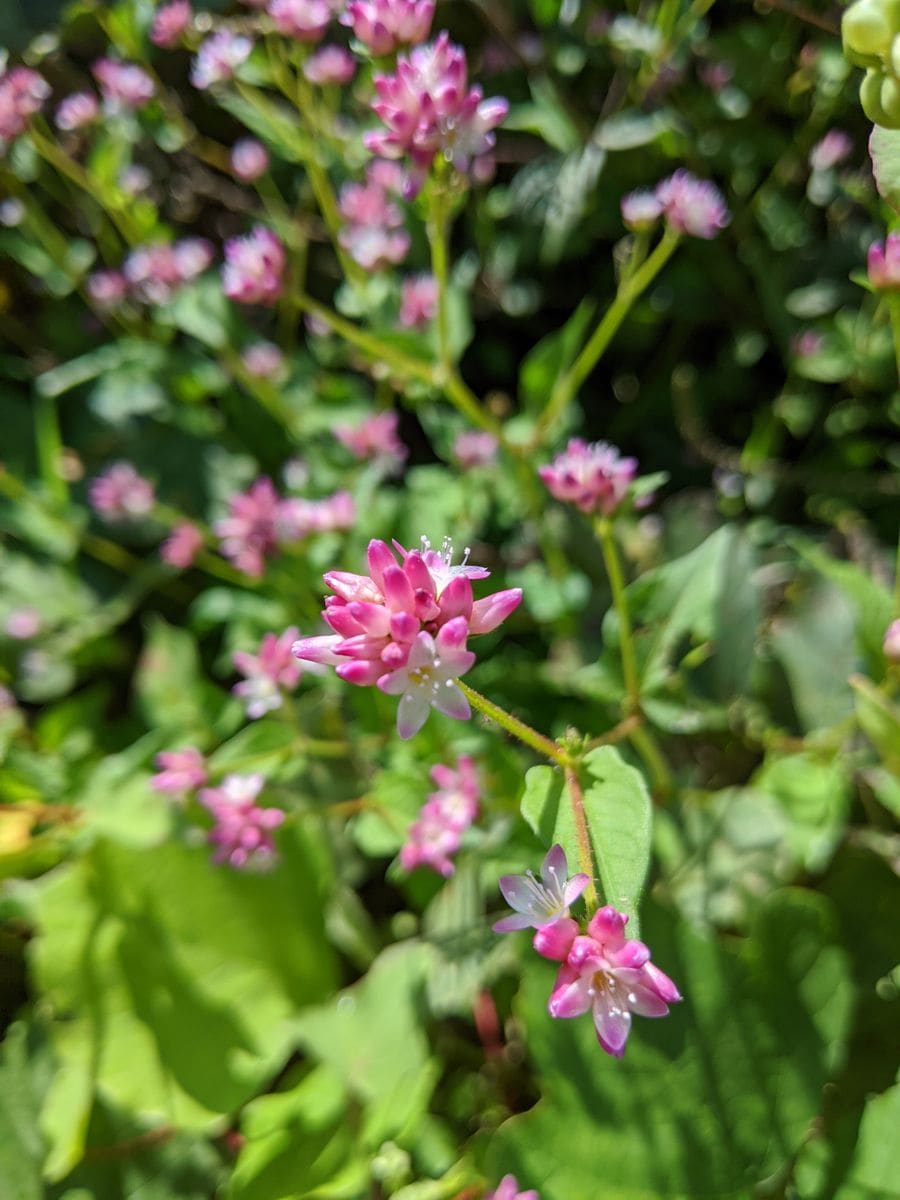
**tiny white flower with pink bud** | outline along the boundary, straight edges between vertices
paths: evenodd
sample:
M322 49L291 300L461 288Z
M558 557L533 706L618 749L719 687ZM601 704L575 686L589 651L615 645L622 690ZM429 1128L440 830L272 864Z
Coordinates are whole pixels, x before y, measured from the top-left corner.
M417 818L408 829L406 841L400 851L400 862L404 869L409 871L424 865L447 877L454 872L451 856L459 849L463 833L470 827L478 814L480 791L478 772L470 756L460 756L455 769L440 763L431 770L431 777L439 788L428 797Z
M4 72L0 70L0 143L11 141L25 131L30 117L39 111L44 101L49 97L51 90L49 85L39 73L27 67L18 66Z
M853 142L849 135L843 131L836 129L832 129L811 149L809 156L809 164L812 171L819 172L830 170L848 158L853 149Z
M280 809L259 807L255 802L264 785L264 776L231 774L225 777L218 787L202 789L199 800L214 817L215 824L209 835L209 842L217 848L212 861L227 864L238 869L249 867L263 869L273 865L276 853L272 832L284 822L285 814Z
M626 497L637 470L637 459L620 457L619 450L607 443L601 442L589 444L580 439L570 439L566 449L551 464L540 467L538 474L553 496L560 501L574 504L583 512L610 515L616 511Z
M42 625L42 619L40 613L32 607L25 607L10 612L5 623L5 631L8 636L16 640L30 640L40 632Z
M406 278L401 285L401 295L399 313L399 324L405 328L420 329L425 327L436 317L438 305L438 285L433 275L426 273Z
M397 721L398 734L404 740L408 740L422 728L432 708L453 719L466 720L471 716L469 702L455 681L475 664L475 654L466 649L468 623L464 617L456 617L441 627L436 638L423 631L417 634L410 649L406 665L384 675L377 681L380 689L387 694L400 696Z
M228 298L243 304L258 304L271 306L276 303L282 292L286 257L284 246L278 237L265 226L255 226L247 236L231 238L225 243L225 262L222 275L223 289Z
M334 437L359 461L375 460L392 469L399 468L406 459L408 452L398 435L398 414L389 410L366 418L354 426L338 425L333 428Z
M867 256L867 268L869 284L876 290L894 290L900 287L900 233L895 232L888 235L884 243L873 243L869 248Z
M514 912L493 924L494 932L511 932L529 928L540 930L569 916L569 906L579 898L590 882L588 874L580 873L568 878L568 865L564 849L558 843L549 850L542 863L539 882L530 870L521 875L502 876L499 883L500 891Z
M100 88L107 107L113 110L119 109L142 108L151 101L155 93L155 85L152 77L137 64L103 58L93 64L91 70Z
M303 63L303 73L310 82L317 86L326 86L330 85L343 86L350 82L356 73L357 63L352 54L343 47L335 45L327 45L320 48Z
M467 469L493 465L496 461L499 444L498 439L488 431L462 431L455 439L453 447L453 456L460 468Z
M302 674L302 666L290 651L297 638L298 630L291 626L280 635L268 633L264 636L256 654L240 651L235 652L232 657L235 667L246 678L234 686L233 693L244 700L247 716L256 719L282 706L284 691L291 691L297 686Z
M729 222L730 216L722 195L713 184L696 178L684 169L679 169L670 177L657 185L656 195L663 207L665 219L671 230L682 234L708 240L714 238Z
M638 190L625 195L620 201L621 213L624 224L630 229L636 232L647 231L653 227L663 213L663 204L654 191L648 190Z
M275 550L278 542L278 523L280 499L270 480L260 476L246 492L233 495L229 502L229 515L215 523L214 531L221 540L221 552L249 576L258 577L264 575L266 558Z
M122 462L112 465L90 482L88 490L89 501L94 511L108 520L126 520L147 516L155 506L156 501L154 487L149 481L140 475L130 463Z
M202 531L189 520L176 524L160 549L160 556L164 562L171 566L181 569L190 567L203 547L205 539Z
M265 341L261 341L250 344L242 353L241 360L246 371L255 378L267 379L273 381L280 381L285 377L287 366L284 355L278 346L273 343Z
M189 0L173 0L157 9L151 28L150 39L154 45L163 48L171 48L179 44L183 35L190 25L193 18L193 14Z
M305 43L313 43L321 40L334 14L327 0L270 0L268 11L279 33Z
M232 79L236 71L249 57L253 47L252 39L225 29L221 29L206 39L201 45L194 60L191 71L191 82L198 90L204 90L212 86Z
M151 785L155 790L177 796L182 796L204 785L207 779L206 761L202 753L194 747L186 747L178 750L163 751L156 755L155 762L158 769L151 781Z
M900 619L892 622L886 629L883 642L883 651L886 658L893 663L900 663Z
M255 138L244 138L237 140L232 149L230 159L231 168L236 177L244 182L252 182L261 177L269 169L269 155L264 145Z
M58 128L64 132L68 132L83 128L97 120L100 110L100 106L96 96L89 92L80 92L71 94L62 100L56 110L55 121Z

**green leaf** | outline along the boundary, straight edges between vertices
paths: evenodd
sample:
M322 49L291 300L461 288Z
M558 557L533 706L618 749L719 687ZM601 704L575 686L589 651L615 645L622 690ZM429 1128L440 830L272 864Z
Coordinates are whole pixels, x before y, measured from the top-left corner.
M859 666L854 643L856 624L852 610L841 591L833 585L822 582L804 592L790 611L772 624L771 645L788 678L795 710L803 728L808 731L836 724L849 715L854 705L848 678Z
M196 642L189 632L170 625L161 617L154 614L147 619L147 634L134 679L136 698L149 725L173 732L182 744L207 740L214 719L226 698L202 677Z
M875 125L869 140L869 148L876 185L879 193L895 210L900 211L900 130L890 129Z
M46 1062L35 1062L34 1047L29 1048L29 1028L21 1022L9 1027L0 1046L0 1192L16 1200L42 1200L44 1195L41 1179L41 1169L45 1148L37 1123L40 1104L40 1095L46 1084Z
M869 680L860 676L853 676L850 681L855 697L857 717L861 728L878 751L887 766L900 774L900 710Z
M521 404L526 410L538 414L546 408L549 398L559 378L572 363L583 344L597 307L592 300L584 300L562 327L541 339L527 354L522 362L519 374L519 396Z
M625 1059L619 1062L605 1056L598 1046L590 1017L553 1021L545 1008L554 973L535 963L526 976L518 1008L530 1054L540 1079L542 1100L528 1112L504 1123L488 1148L485 1174L493 1180L514 1171L521 1187L536 1187L543 1200L595 1196L599 1177L604 1191L620 1200L695 1200L699 1196L751 1196L758 1184L785 1168L802 1144L822 1104L822 1091L841 1059L854 997L845 957L837 942L829 903L809 893L782 892L760 911L752 937L738 945L721 944L687 925L674 914L648 905L644 938L653 950L654 963L674 977L686 999L663 1020L635 1019Z
M263 103L262 93L253 93L260 98L260 103L252 103L230 90L223 90L217 97L217 102L225 109L240 120L248 129L262 139L282 158L289 162L302 162L312 149L300 126L287 108L270 102Z
M234 317L227 298L223 293L220 280L215 274L209 274L204 277L182 286L159 312L160 319L195 338L202 343L217 350L221 350L234 341Z

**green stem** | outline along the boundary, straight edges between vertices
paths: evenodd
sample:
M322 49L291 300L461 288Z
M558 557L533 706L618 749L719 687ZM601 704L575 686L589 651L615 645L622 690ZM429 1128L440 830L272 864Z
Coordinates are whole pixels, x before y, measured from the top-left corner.
M654 786L655 793L658 799L666 799L674 792L674 782L666 760L652 732L644 725L638 724L629 733L629 739L650 773Z
M42 481L49 495L63 507L68 501L68 489L67 484L61 472L62 460L62 442L55 400L53 396L38 394L34 409L36 449Z
M627 714L637 712L640 704L640 689L631 622L622 569L612 525L607 518L601 517L596 521L595 528L601 547L612 594L613 604L618 618L620 650L626 694L624 708Z
M570 368L559 378L538 424L539 433L551 429L573 399L579 388L592 371L635 303L660 272L680 242L679 234L667 229L657 246L636 271L624 273L615 297L589 340Z
M431 253L432 269L438 290L437 332L439 361L448 380L454 374L454 370L449 341L448 301L449 297L448 238L448 214L445 195L437 185L431 193L429 218L427 222L427 234Z
M569 764L565 769L565 777L574 823L581 871L588 875L590 882L584 893L589 914L598 907L598 898L595 882L596 873L589 831L585 811L583 794L577 768Z
M568 757L561 747L520 720L460 680L456 680L458 685L474 708L503 728L508 733L533 749L539 754L564 767L569 765Z
M889 292L887 299L890 316L892 335L895 357L895 363L899 379L900 377L900 296Z

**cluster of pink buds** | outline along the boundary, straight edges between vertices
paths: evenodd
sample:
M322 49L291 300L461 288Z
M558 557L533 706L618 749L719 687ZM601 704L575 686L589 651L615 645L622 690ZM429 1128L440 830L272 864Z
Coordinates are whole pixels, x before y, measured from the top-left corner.
M588 886L589 876L582 874L567 878L567 860L561 846L554 845L542 863L540 883L530 871L521 876L503 876L500 882L501 892L515 912L493 925L498 933L534 927L533 947L541 956L561 963L547 1007L553 1018L572 1018L591 1011L600 1046L613 1057L622 1057L630 1030L632 1013L649 1017L667 1016L670 1004L682 999L673 981L650 962L650 951L643 942L625 939L624 930L629 917L608 905L591 916L584 934L579 923L569 916L569 907Z
M266 868L272 864L277 850L271 833L284 822L285 814L280 809L257 806L256 800L264 785L264 777L258 774L248 775L231 774L225 777L220 786L202 789L199 796L200 802L214 817L215 823L209 834L209 842L217 848L212 860L240 869L246 867Z
M39 612L34 607L24 607L13 610L9 613L4 624L4 631L8 637L18 641L25 641L30 640L39 634L43 626L43 621Z
M356 262L368 271L377 271L403 260L409 251L410 239L404 227L404 212L390 197L390 181L385 180L383 172L370 166L365 184L347 182L341 190L339 206L344 223L339 236L341 245Z
M189 520L177 524L160 548L160 556L165 563L179 569L185 569L191 566L202 548L205 540L203 532Z
M202 753L194 747L186 747L181 749L161 752L156 755L155 763L158 769L151 781L151 786L157 791L181 798L205 784L208 776L205 759Z
M552 495L562 502L575 504L582 512L610 515L618 509L626 497L637 472L637 459L623 458L614 446L603 442L587 443L580 439L570 439L566 449L551 464L540 467L538 473Z
M729 223L730 216L722 195L712 183L698 179L685 170L681 169L652 189L633 192L622 198L621 205L623 221L630 228L636 231L649 230L662 215L671 230L677 233L708 240L712 238Z
M335 45L327 45L322 47L309 57L303 64L303 73L307 80L317 86L344 86L352 80L357 68L356 60L350 52L343 47Z
M455 869L450 857L459 850L463 835L477 817L479 805L480 787L478 773L472 758L460 755L455 769L443 764L436 765L431 772L431 777L438 789L431 794L408 830L407 839L400 852L400 864L409 872L419 866L426 866L445 877L451 876Z
M139 474L131 463L121 462L112 465L90 482L88 490L88 497L92 508L101 516L110 521L137 519L148 515L155 506L156 500L153 484Z
M884 243L874 243L869 248L867 256L867 270L869 283L875 290L893 290L900 287L900 233L889 233Z
M221 540L221 551L236 567L253 577L263 576L265 561L281 544L294 542L312 533L347 528L355 521L355 511L352 499L345 491L321 501L300 500L296 498L281 498L268 477L259 477L247 491L232 497L229 503L229 515L215 523L214 531Z
M249 57L253 47L252 39L225 29L221 29L206 39L201 45L193 62L191 72L191 81L194 87L204 90L214 85L231 80L237 70Z
M834 129L826 133L824 137L814 145L809 155L809 164L812 172L822 172L831 170L849 157L853 149L853 142L849 135L842 130Z
M106 107L111 110L143 108L152 100L155 93L155 85L151 76L137 64L104 58L92 64L91 70L100 88Z
M334 11L327 0L269 0L268 12L278 32L303 43L315 43L321 40L334 15Z
M17 137L25 130L29 118L37 112L50 93L50 87L40 74L29 68L22 66L16 66L0 75L0 141L7 142Z
M133 297L140 301L158 304L166 303L180 286L201 274L209 267L213 260L214 252L212 244L207 239L191 237L172 243L160 243L138 247L131 251L123 265L123 273Z
M507 1174L500 1182L497 1188L485 1196L485 1200L540 1200L538 1192L532 1188L521 1192L517 1178L511 1174Z
M464 431L456 436L453 447L453 456L460 468L465 469L493 465L496 460L499 444L498 439L491 433L484 431Z
M418 45L428 37L435 11L435 0L350 0L341 19L342 23L352 28L355 37L375 56L384 56L392 53L401 47Z
M350 493L345 490L341 490L328 497L317 500L293 497L283 500L280 505L277 521L280 538L284 541L297 541L314 534L351 529L356 523L356 505Z
M438 285L433 275L424 273L406 278L401 285L400 305L398 319L402 327L412 329L422 329L432 322L437 314L438 304Z
M465 647L469 636L494 631L521 602L521 589L510 589L473 601L472 581L489 577L487 569L468 564L468 550L461 565L452 565L452 542L446 537L439 552L423 537L421 550L408 551L395 543L401 564L385 541L370 541L367 557L370 575L331 571L323 579L335 595L327 599L323 616L335 634L299 639L292 650L299 659L333 665L341 678L359 686L378 686L385 694L401 696L396 727L402 739L411 738L424 724L432 707L457 720L471 717L468 701L456 682L475 663L475 655Z
M266 227L257 225L247 235L230 239L225 243L225 262L222 276L224 293L232 300L245 304L274 305L281 296L286 258L284 246L278 237Z
M83 128L93 123L99 117L100 107L97 98L90 92L77 92L67 96L61 101L56 110L55 119L56 125L61 131L70 132Z
M400 56L395 75L375 77L377 98L372 107L387 129L367 133L364 138L365 146L373 153L389 159L410 158L412 171L405 187L409 198L418 192L436 155L440 155L462 173L468 173L481 182L493 174L494 129L505 119L509 102L499 97L484 100L480 87L468 88L466 55L463 49L451 43L447 32L442 32L432 44L417 47L406 57Z
M337 425L333 430L335 438L359 461L372 460L381 464L391 471L400 469L409 452L398 436L398 415L393 409L368 416L355 426Z
M104 269L93 273L87 279L87 291L94 304L100 309L113 309L124 301L128 293L128 281L121 271Z
M264 145L255 138L242 138L235 142L231 152L230 159L231 168L235 176L243 182L252 182L261 177L269 168L269 155Z
M259 341L247 346L240 357L245 370L253 377L273 381L281 381L285 375L287 365L283 354L278 346L273 343L265 341Z
M159 8L155 14L150 33L150 39L153 44L162 48L170 48L179 44L183 35L192 23L193 15L189 0L172 0Z
M234 686L233 692L244 701L247 716L251 719L256 719L282 706L284 692L293 690L299 682L302 674L302 666L291 653L291 648L297 637L298 629L290 627L280 635L265 633L256 654L237 650L232 657L235 669L246 678Z

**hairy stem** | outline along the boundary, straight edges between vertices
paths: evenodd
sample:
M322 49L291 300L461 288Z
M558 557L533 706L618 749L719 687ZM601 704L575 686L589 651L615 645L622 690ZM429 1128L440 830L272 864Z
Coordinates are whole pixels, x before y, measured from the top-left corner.
M456 680L458 685L474 708L503 728L507 732L540 754L561 766L566 767L569 762L568 756L557 744L535 730L460 680Z
M584 805L584 798L577 769L573 764L565 767L565 777L574 823L581 871L588 875L590 882L584 893L587 907L590 913L598 907L598 897L595 882L596 872Z

